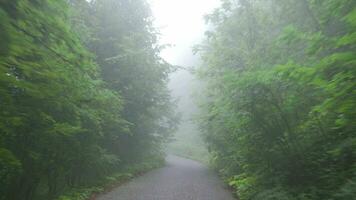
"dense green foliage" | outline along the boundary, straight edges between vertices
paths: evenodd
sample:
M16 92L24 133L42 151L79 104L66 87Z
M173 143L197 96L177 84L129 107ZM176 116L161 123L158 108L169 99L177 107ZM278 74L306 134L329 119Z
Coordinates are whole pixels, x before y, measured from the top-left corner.
M131 166L148 161L158 162L162 157L160 147L175 127L175 118L171 108L170 97L166 87L167 77L171 67L158 56L161 47L156 45L156 34L152 28L149 7L144 0L129 1L123 0L97 0L88 2L83 0L0 0L0 186L0 200L53 199L68 189L95 185L97 181L113 174L124 171Z
M215 166L235 189L241 200L296 199L343 199L356 199L356 48L356 1L349 0L224 0L221 7L206 17L213 27L213 31L207 32L206 42L197 47L205 63L199 73L200 77L208 83L206 97L201 107L203 111L199 121L213 158Z

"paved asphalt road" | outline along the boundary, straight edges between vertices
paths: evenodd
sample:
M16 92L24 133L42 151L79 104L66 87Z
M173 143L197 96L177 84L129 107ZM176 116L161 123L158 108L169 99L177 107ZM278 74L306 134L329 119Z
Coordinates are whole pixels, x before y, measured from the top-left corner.
M97 198L97 200L234 200L234 199L229 191L225 189L223 184L215 174L203 165L197 162L179 157L173 156L168 156L166 160L167 164L165 167L154 170L123 185L117 188L112 191Z

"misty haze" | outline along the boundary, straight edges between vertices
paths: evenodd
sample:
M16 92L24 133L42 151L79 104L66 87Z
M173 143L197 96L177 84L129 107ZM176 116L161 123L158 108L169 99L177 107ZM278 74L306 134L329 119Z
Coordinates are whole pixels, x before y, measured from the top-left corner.
M0 0L0 200L243 200L356 200L356 1L351 0L42 0Z

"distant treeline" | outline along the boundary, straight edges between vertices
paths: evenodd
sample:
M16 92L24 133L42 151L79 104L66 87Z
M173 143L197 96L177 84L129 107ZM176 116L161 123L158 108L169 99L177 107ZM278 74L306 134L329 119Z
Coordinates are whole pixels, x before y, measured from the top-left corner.
M130 166L140 163L157 162L162 159L161 146L175 127L175 117L166 84L168 75L172 67L159 57L161 47L157 45L156 31L152 26L152 19L149 7L145 0L94 0L90 1L82 0L0 0L0 200L12 200L53 199L63 192L72 188L88 186L103 178Z
M212 155L215 166L236 192L241 200L345 200L356 199L356 1L352 0L223 0L221 7L205 18L212 25L214 30L206 33L206 41L197 47L204 61L199 73L200 77L208 83L206 98L202 103L203 112L200 117L200 124Z

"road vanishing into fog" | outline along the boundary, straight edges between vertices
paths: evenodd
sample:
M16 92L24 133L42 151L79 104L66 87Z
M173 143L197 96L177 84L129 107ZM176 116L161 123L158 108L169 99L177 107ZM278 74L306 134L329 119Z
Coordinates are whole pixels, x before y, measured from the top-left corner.
M216 174L203 165L197 162L179 157L173 156L168 156L166 160L167 162L166 166L147 173L109 192L98 197L97 200L234 200L230 192L224 188L224 184L219 179Z

